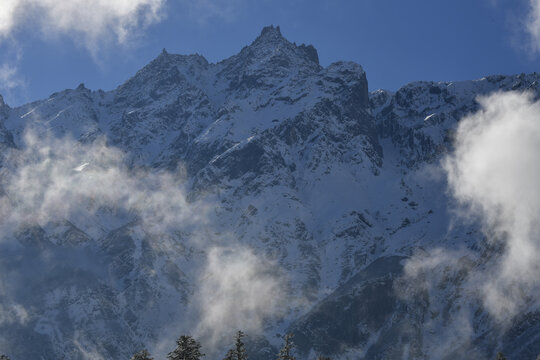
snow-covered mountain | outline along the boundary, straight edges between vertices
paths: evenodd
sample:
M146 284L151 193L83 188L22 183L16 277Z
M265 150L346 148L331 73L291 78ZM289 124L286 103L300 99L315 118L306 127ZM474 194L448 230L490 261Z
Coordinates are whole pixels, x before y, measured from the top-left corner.
M451 148L457 122L465 115L478 110L477 96L497 91L528 90L540 97L540 75L492 76L473 81L411 83L394 92L380 90L369 93L366 74L359 64L339 61L323 68L313 47L291 43L273 26L264 28L257 39L234 56L212 65L202 56L163 53L118 88L108 92L87 90L84 85L14 109L0 101L0 130L2 214L0 332L0 350L15 359L126 359L145 346L161 357L174 347L174 339L186 331L200 336L209 358L219 357L230 336L240 327L249 333L252 358L273 359L282 340L275 335L294 331L299 358L313 358L320 353L343 359L386 359L489 358L502 349L511 359L531 359L540 353L540 313L536 303L502 329L463 286L468 273L497 257L498 248L486 239L478 224L456 222L439 161ZM404 274L404 266L411 257L429 253L430 249L464 249L468 252L450 268L436 269L411 283ZM447 334L461 333L456 318L468 307L471 330L451 338ZM439 275L437 286L418 286ZM454 343L441 344L444 336Z

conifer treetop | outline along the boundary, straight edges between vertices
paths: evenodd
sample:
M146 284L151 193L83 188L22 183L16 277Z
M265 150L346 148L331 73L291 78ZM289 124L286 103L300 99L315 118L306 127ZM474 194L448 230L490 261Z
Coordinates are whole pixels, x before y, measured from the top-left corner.
M151 356L149 352L145 349L143 349L132 356L131 360L154 360Z
M171 360L199 360L206 355L200 352L201 344L197 341L190 335L182 335L176 342L177 346L176 349L171 352L166 357Z
M293 356L294 344L292 340L294 336L292 333L287 333L284 338L285 342L284 346L281 349L278 355L278 356L277 360L295 360L295 357Z
M236 334L235 337L235 343L233 348L228 351L224 359L225 360L247 360L248 357L247 354L246 348L244 343L242 340L243 337L247 337L245 333L239 330Z

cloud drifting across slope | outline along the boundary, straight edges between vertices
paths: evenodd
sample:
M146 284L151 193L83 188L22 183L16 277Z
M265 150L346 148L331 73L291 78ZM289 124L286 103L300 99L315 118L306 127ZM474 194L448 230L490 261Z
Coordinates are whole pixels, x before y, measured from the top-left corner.
M91 143L84 144L68 138L59 139L47 134L39 134L34 131L28 131L24 137L24 146L23 150L13 149L8 155L2 178L2 187L7 195L0 198L0 214L3 228L14 229L21 224L37 224L41 226L79 215L79 219L93 215L103 207L119 209L138 217L144 222L149 229L160 227L160 231L189 224L199 224L204 221L206 211L204 205L195 203L188 204L182 184L182 179L170 173L130 170L124 164L125 155L117 149L106 145L105 139L99 139Z
M241 330L251 334L260 330L263 326L265 320L283 312L283 307L290 300L283 288L283 279L275 265L264 261L252 251L244 247L237 246L215 247L209 251L206 265L201 277L201 286L195 295L195 301L202 315L195 333L211 344L216 345L222 340L224 335L228 335L232 338L233 332Z
M213 230L209 214L214 205L208 201L188 201L183 175L154 169L134 169L126 166L126 154L107 144L103 138L83 143L70 138L57 138L52 134L26 131L20 148L7 151L2 154L0 173L0 246L25 257L25 251L39 251L41 244L47 249L47 259L54 259L51 265L74 269L73 260L53 255L55 250L62 251L62 245L56 248L40 242L39 236L28 245L19 240L18 233L38 226L42 229L50 229L66 220L89 235L98 244L109 232L136 221L146 234L156 234L156 251L152 255L183 262L175 249L179 247L192 247L196 253L190 261L190 268L179 267L191 276L189 287L195 291L183 317L190 317L179 330L177 319L168 319L172 324L160 324L164 329L172 325L175 331L168 334L176 337L183 333L197 333L205 342L205 351L219 345L227 331L238 329L257 334L266 319L280 315L287 300L283 290L284 279L278 268L233 239L224 240ZM35 276L32 269L11 269L7 273L0 268L0 323L26 323L31 317L34 322L44 314L26 312L26 300L15 295L22 286L27 288L26 278ZM38 293L33 293L32 299L39 299L51 292L62 294L62 284L57 282L52 287L42 284ZM78 344L82 356L91 359L98 358L90 340ZM174 339L167 339L155 349L166 354L174 343ZM189 234L190 240L183 236L181 244L171 235L178 232ZM88 266L93 272L93 259L79 258L80 263L90 262ZM182 292L177 299L178 309L182 309ZM103 278L104 285L115 280ZM193 320L188 313L197 314ZM160 272L158 260L155 270ZM17 272L17 279L9 277ZM69 339L71 334L62 334Z
M540 278L540 265L537 260L540 255L540 188L537 181L540 176L540 163L537 158L540 153L540 102L533 99L532 94L516 92L501 92L478 98L480 110L460 120L456 135L455 150L442 161L447 175L450 195L457 201L456 214L465 222L480 221L488 245L478 244L479 251L468 249L446 249L438 248L416 254L406 263L404 276L407 291L403 294L427 292L430 296L429 312L433 315L424 321L426 332L423 345L431 355L442 357L454 352L462 351L481 360L485 355L475 342L476 327L493 327L504 332L517 317L540 308ZM487 310L487 316L480 310Z
M5 0L0 8L0 37L9 37L18 27L23 27L26 22L39 26L44 36L66 35L79 37L87 48L95 55L101 42L111 42L115 41L124 45L139 28L144 28L163 19L161 12L166 0Z
M540 188L537 183L540 176L540 163L538 159L540 152L540 102L534 102L531 94L512 92L508 93L498 93L478 99L482 109L478 112L465 118L460 123L457 133L456 149L453 155L446 159L445 168L448 174L449 185L455 198L459 201L466 216L472 215L480 218L484 225L488 236L503 241L506 246L499 265L494 269L490 269L488 279L483 287L484 303L493 315L500 320L513 316L523 309L529 296L538 295L540 288L538 276L540 272L540 265L537 261L540 255Z

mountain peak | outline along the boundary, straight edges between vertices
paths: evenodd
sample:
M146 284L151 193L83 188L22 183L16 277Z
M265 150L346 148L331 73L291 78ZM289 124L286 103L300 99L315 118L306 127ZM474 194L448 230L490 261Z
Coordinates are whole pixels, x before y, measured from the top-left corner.
M280 27L278 26L274 27L273 25L268 25L270 26L265 26L262 30L260 36L271 35L277 35L281 36L281 34Z
M319 61L317 51L312 45L306 45L302 44L298 46L296 43L292 43L283 36L279 26L270 25L263 28L260 34L250 46L246 47L248 49L257 49L256 52L261 52L266 56L270 54L275 54L275 50L276 46L283 49L288 49L289 53L303 58L309 62L319 65Z
M275 27L272 25L268 26L266 26L262 29L261 33L254 42L267 42L284 41L288 41L282 36L279 25Z

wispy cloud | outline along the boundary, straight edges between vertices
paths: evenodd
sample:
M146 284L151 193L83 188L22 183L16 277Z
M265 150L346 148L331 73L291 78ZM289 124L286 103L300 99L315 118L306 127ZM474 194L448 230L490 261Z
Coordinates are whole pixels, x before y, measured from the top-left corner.
M500 319L511 317L522 310L526 296L534 293L538 295L540 284L538 277L540 266L537 260L540 253L540 190L537 181L540 175L540 164L537 159L540 151L540 103L533 101L532 94L511 92L495 94L478 99L482 110L462 120L458 129L455 153L447 159L445 166L448 176L450 187L455 197L462 205L466 216L475 215L481 219L489 236L505 243L506 247L500 266L492 272L491 280L484 287L485 304L492 314Z
M0 65L0 89L10 90L20 86L24 83L19 77L17 67L7 63L3 63L5 64Z
M474 326L474 312L479 309L481 302L481 294L477 291L477 287L482 285L483 272L474 267L475 254L465 249L455 250L436 248L427 252L419 251L406 263L404 281L399 283L398 292L405 300L414 301L428 296L429 300L427 312L430 316L425 317L422 325L424 335L422 341L423 350L435 359L442 359L452 354L457 357L466 354L472 358L481 360L485 359L484 355L473 343L475 333ZM484 327L490 327L486 320ZM418 307L416 302L411 306Z
M10 100L22 91L26 90L26 82L23 75L20 72L20 61L22 58L22 48L11 39L6 46L2 48L3 52L3 61L0 65L0 92L7 98L7 102L10 103Z
M479 314L489 314L481 319L483 328L507 329L518 316L540 308L540 265L538 261L540 254L540 190L537 181L540 175L540 164L537 157L540 152L540 102L533 100L532 93L506 92L478 98L481 110L462 119L457 130L454 152L445 159L444 168L447 174L450 192L457 202L456 214L467 222L477 221L481 224L487 243L477 245L478 251L467 249L435 249L412 257L406 266L406 284L417 291L429 293L431 317L425 321L426 333L425 345L435 357L460 349L466 352L480 350L473 343L476 328L475 317ZM472 357L481 359L483 355L478 354Z
M208 253L206 266L200 277L200 286L195 295L195 301L200 317L196 333L208 343L214 345L224 339L229 340L235 331L240 329L251 334L256 333L261 330L265 321L284 313L284 308L291 300L285 290L286 281L276 265L266 261L247 248L240 246L228 246L226 247L214 247Z
M192 20L204 24L213 19L233 21L244 4L244 0L179 0L174 3L167 0L4 0L0 8L0 40L16 36L17 30L30 27L39 29L45 38L59 36L68 36L79 42L96 56L103 46L113 44L127 45L136 38L149 26L160 22L165 18L166 12L165 8L168 2L171 6L179 6L187 13Z
M525 26L527 33L530 38L530 46L531 50L535 53L540 53L540 0L529 0L529 14L526 21Z
M14 35L17 29L30 26L37 26L45 37L64 35L76 38L94 54L98 52L100 46L107 43L113 43L126 44L132 37L137 35L139 30L159 21L163 18L162 11L166 0L5 0L0 8L0 37L6 38Z
M160 325L165 329L172 328L158 345L146 344L165 356L174 342L174 338L185 332L194 333L205 342L205 352L215 351L223 337L238 329L254 334L263 328L266 320L276 318L283 314L289 301L285 291L287 281L277 264L269 262L231 236L221 235L211 222L214 205L211 200L188 201L181 173L143 169L132 169L126 165L126 154L108 144L104 138L82 143L70 138L58 138L47 132L39 131L40 126L36 124L36 129L26 131L20 147L2 153L4 165L0 174L0 245L10 248L20 249L18 237L22 229L34 228L51 229L67 220L97 242L112 231L128 224L137 224L147 235L154 234L159 241L150 245L164 258L178 259L178 247L191 247L194 252L189 269L178 265L191 281L185 290L190 292L188 312L181 314L182 322L175 318ZM29 316L17 295L21 287L28 288L28 282L20 280L35 275L34 271L16 268L10 272L0 271L0 323L24 323L32 316L32 321L41 316L35 309ZM92 339L80 343L74 334L62 334L76 343L83 358L99 359L101 355L92 343ZM53 265L71 267L70 258L47 253L47 259L54 258ZM56 290L57 282L49 287L45 281L34 296L43 297L44 293ZM183 292L178 292L178 309L183 309ZM92 262L81 254L76 263ZM171 234L187 234L180 240ZM13 272L17 273L17 279L12 277Z
M112 208L125 211L140 218L150 230L158 225L163 233L171 228L199 223L205 220L205 206L187 202L185 192L182 186L182 179L171 173L129 170L125 165L125 154L113 147L107 146L104 138L89 144L82 144L72 139L66 138L58 139L50 134L33 130L25 133L23 150L13 149L6 155L6 164L15 171L3 172L0 184L7 195L0 197L1 226L4 230L15 228L21 224L35 224L43 226L50 222L60 221L75 216L82 218L93 215L104 207Z

